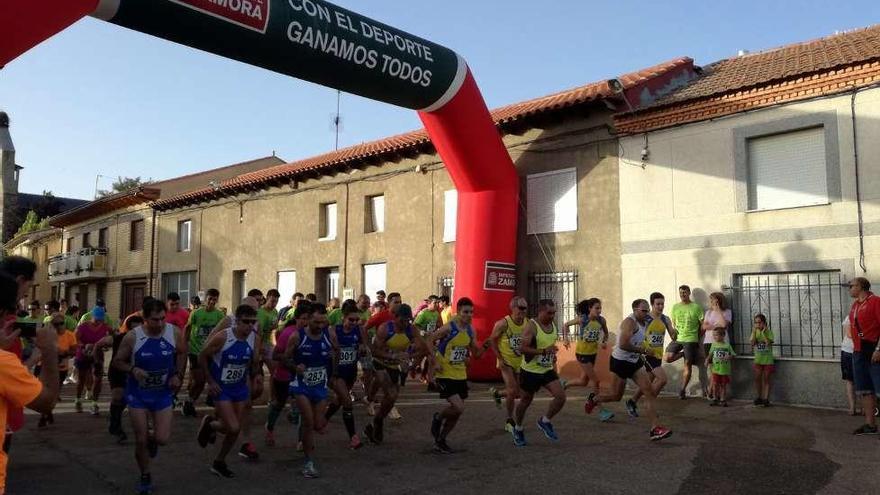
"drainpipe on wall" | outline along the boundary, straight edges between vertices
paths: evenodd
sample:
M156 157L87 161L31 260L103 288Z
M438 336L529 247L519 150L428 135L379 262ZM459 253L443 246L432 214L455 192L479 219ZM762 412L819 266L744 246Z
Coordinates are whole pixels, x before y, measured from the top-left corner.
M346 179L345 186L345 203L344 226L343 253L343 259L341 281L343 292L347 286L347 266L348 260L347 255L348 251L349 209L350 205L349 198L349 183ZM333 297L338 297L338 293L337 295Z
M150 258L149 281L149 295L153 296L154 260L156 237L156 229L157 211L154 209L152 209L151 241Z
M857 213L857 219L859 239L859 266L865 274L867 271L865 260L864 235L864 228L862 204L860 186L859 160L857 138L857 119L855 109L855 101L859 88L854 88L851 94L851 114L853 143L854 165L856 193Z

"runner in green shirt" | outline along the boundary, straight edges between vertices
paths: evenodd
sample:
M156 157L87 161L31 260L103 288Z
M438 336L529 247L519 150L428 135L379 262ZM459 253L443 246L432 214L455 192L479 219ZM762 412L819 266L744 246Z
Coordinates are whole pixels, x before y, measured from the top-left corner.
M726 396L726 392L727 386L730 382L730 376L732 372L732 359L736 355L730 344L724 341L725 329L721 327L713 329L714 341L710 346L709 354L706 358L705 364L708 368L711 363L712 377L712 382L716 392L714 401L709 405L727 407Z
M701 340L701 325L704 315L703 308L698 304L690 299L691 293L690 287L682 284L679 288L679 295L681 302L674 305L671 314L671 321L677 336L666 348L664 359L667 363L673 363L684 357L685 363L682 379L682 384L679 394L680 399L687 399L686 389L691 379L693 366L700 366L702 353L700 344ZM707 384L701 383L704 397L706 394Z
M106 310L106 302L102 299L97 299L95 305L101 307L105 309L105 318L104 323L106 323L111 329L115 330L119 328L118 321L111 317L109 313ZM79 320L77 326L87 322L92 321L92 311L88 311L82 315Z
M755 383L757 397L754 401L754 405L759 406L770 407L769 396L771 384L771 376L775 370L774 357L772 347L774 340L774 335L771 329L768 328L765 315L758 313L754 318L754 325L750 339L751 346L754 350L754 361Z
M274 369L274 362L272 359L272 354L275 344L275 326L278 319L278 311L276 308L281 295L277 289L270 289L266 295L266 300L264 305L257 310L257 317L263 349L261 358L269 370L271 375Z
M189 345L189 358L191 377L188 393L190 397L183 404L183 415L193 417L197 415L194 404L204 389L206 379L205 372L200 366L198 356L201 352L205 342L213 329L225 316L223 312L216 308L220 293L217 289L209 289L206 293L206 298L202 307L192 312L185 330L185 340Z

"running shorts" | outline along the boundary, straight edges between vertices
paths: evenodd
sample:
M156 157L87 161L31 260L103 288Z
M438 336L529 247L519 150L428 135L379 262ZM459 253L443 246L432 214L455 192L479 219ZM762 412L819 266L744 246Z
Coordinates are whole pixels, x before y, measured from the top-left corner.
M576 354L576 358L579 363L584 364L596 364L597 354Z
M467 399L469 390L467 380L463 380L443 378L437 378L436 383L439 389L439 395L441 399L447 399L453 396L457 395L462 399Z
M644 367L643 362L639 361L634 363L629 361L616 359L611 355L610 362L610 371L622 379L632 379L637 372Z
M553 370L548 371L541 374L533 373L526 370L521 370L519 375L520 387L525 391L533 394L543 387L545 387L554 381L558 380L558 374Z

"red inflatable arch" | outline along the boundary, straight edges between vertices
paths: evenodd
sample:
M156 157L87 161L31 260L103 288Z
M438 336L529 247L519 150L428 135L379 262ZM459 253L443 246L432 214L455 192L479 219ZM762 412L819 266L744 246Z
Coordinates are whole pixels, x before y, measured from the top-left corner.
M456 297L469 296L476 304L475 326L480 341L488 337L494 321L506 314L508 301L515 290L515 266L518 205L518 176L467 64L454 51L321 0L3 0L0 4L0 67L88 14L131 29L354 94L417 110L457 189L458 199L455 287ZM493 357L486 356L470 368L471 379L497 378Z

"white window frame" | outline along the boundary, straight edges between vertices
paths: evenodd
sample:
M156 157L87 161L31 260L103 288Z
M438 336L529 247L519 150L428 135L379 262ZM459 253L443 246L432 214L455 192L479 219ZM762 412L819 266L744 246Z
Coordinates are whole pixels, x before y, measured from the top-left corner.
M386 290L387 286L387 262L379 262L377 263L369 263L362 265L362 278L363 294L374 294L379 290ZM368 285L367 278L368 273L381 267L384 277L381 286L372 284Z
M444 203L443 236L443 242L455 242L456 238L457 218L458 194L456 189L452 189L444 191Z
M366 224L365 233L380 233L385 231L385 197L383 193L379 195L374 195L366 197L366 209L365 213L366 217Z
M192 223L191 219L188 219L177 222L177 252L187 252L191 251L191 245ZM184 235L184 230L185 232L185 238Z
M573 167L527 175L527 234L535 234L556 233L576 231L578 227L577 168ZM555 202L552 214L552 226L547 226L541 218L551 214L538 211L539 206L538 198L533 197L532 193L538 187L536 181L556 176L570 176L571 176L571 187Z
M276 275L276 286L280 294L280 298L279 300L282 306L286 306L292 298L293 294L297 293L297 272L294 270L279 270ZM282 277L289 278L292 283L290 288L286 287L285 286L287 282L282 283Z
M331 241L336 239L337 235L337 226L338 206L336 202L330 202L326 203L322 203L320 212L321 218L320 226L323 230L319 234L319 241Z

